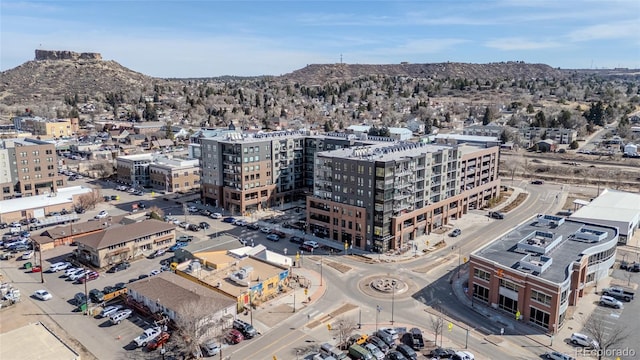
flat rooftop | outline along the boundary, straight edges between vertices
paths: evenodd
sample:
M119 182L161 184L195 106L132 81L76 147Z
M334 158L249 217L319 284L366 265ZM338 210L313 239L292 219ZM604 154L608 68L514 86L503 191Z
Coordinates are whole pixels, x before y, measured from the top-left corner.
M237 283L230 279L230 275L238 271L242 268L250 268L254 269L249 273L248 279L252 286L272 277L276 276L288 270L251 257L237 258L230 255L225 251L215 251L213 252L194 253L194 257L206 260L209 266L202 266L201 270L191 273L201 280L211 285L218 286L220 290L235 297L247 292L247 287ZM182 263L177 269L185 271L189 263ZM217 266L217 270L212 268Z
M640 213L640 194L613 190L609 189L605 189L600 195L576 211L570 216L575 218L616 221L625 221L629 222L637 219Z
M0 201L0 214L8 213L30 209L41 208L69 203L73 201L73 196L92 192L92 189L80 186L72 186L74 187L58 188L58 192L44 195L39 195L27 197L4 200Z
M477 251L473 255L525 273L529 273L551 282L560 283L564 281L568 274L566 270L569 265L581 258L581 254L587 249L612 241L617 241L618 232L615 228L586 223L549 215L539 215L483 248Z
M428 144L412 142L389 142L379 144L363 146L358 146L321 152L317 155L324 157L340 158L349 159L347 158L375 161L388 161L399 160L406 157L414 157L422 154L439 152L446 149L451 149L451 146Z

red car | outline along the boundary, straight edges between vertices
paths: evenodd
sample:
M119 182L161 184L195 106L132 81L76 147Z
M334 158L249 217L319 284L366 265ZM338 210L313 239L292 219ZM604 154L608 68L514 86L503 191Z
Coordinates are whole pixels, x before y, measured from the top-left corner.
M243 334L239 331L235 329L231 329L227 335L226 337L226 341L231 344L237 344L242 341L244 340L244 338Z
M78 280L79 283L82 283L97 279L99 277L99 273L95 272L96 271L92 271L81 277Z
M34 273L42 272L42 270L40 266L34 266L31 268L31 272Z
M146 347L148 351L153 351L167 343L170 337L170 334L166 332L162 332L156 339L148 343Z

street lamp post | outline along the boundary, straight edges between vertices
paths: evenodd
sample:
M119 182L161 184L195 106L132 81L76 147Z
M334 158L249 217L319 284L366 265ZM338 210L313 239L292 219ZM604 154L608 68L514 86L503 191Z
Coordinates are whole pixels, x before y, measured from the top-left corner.
M392 280L392 298L391 317L391 325L395 324L394 323L394 309L395 295L395 291L396 285L395 280Z
M249 304L250 320L250 324L253 325L253 311L252 300L251 287L251 283L249 280L248 284L248 288Z
M376 322L375 326L376 332L377 334L378 328L378 319L379 313L383 310L381 309L383 308L378 305L376 305Z
M88 292L87 288L88 272L85 272L84 277L84 284L85 302L85 307L84 314L87 315L88 313Z
M320 285L322 288L323 284L323 259L321 255L320 257Z

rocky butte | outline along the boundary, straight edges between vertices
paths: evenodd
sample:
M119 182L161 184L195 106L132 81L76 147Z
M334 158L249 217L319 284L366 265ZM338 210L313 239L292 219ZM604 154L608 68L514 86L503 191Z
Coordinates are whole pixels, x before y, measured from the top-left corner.
M71 51L63 50L43 50L35 49L35 61L48 60L102 60L102 57L100 53L79 53Z

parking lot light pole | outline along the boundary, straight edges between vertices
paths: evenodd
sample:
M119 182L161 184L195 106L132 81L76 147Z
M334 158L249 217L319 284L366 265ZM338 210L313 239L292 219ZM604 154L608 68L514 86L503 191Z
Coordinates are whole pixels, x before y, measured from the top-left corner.
M253 325L253 309L252 302L251 287L251 283L249 280L248 285L249 304L250 320L250 324Z
M395 293L395 286L396 288L395 280L392 280L392 298L391 317L391 325L395 324L394 323L394 311Z
M87 287L88 273L87 271L84 275L84 283L85 301L85 307L84 314L87 315L88 315L88 292Z

